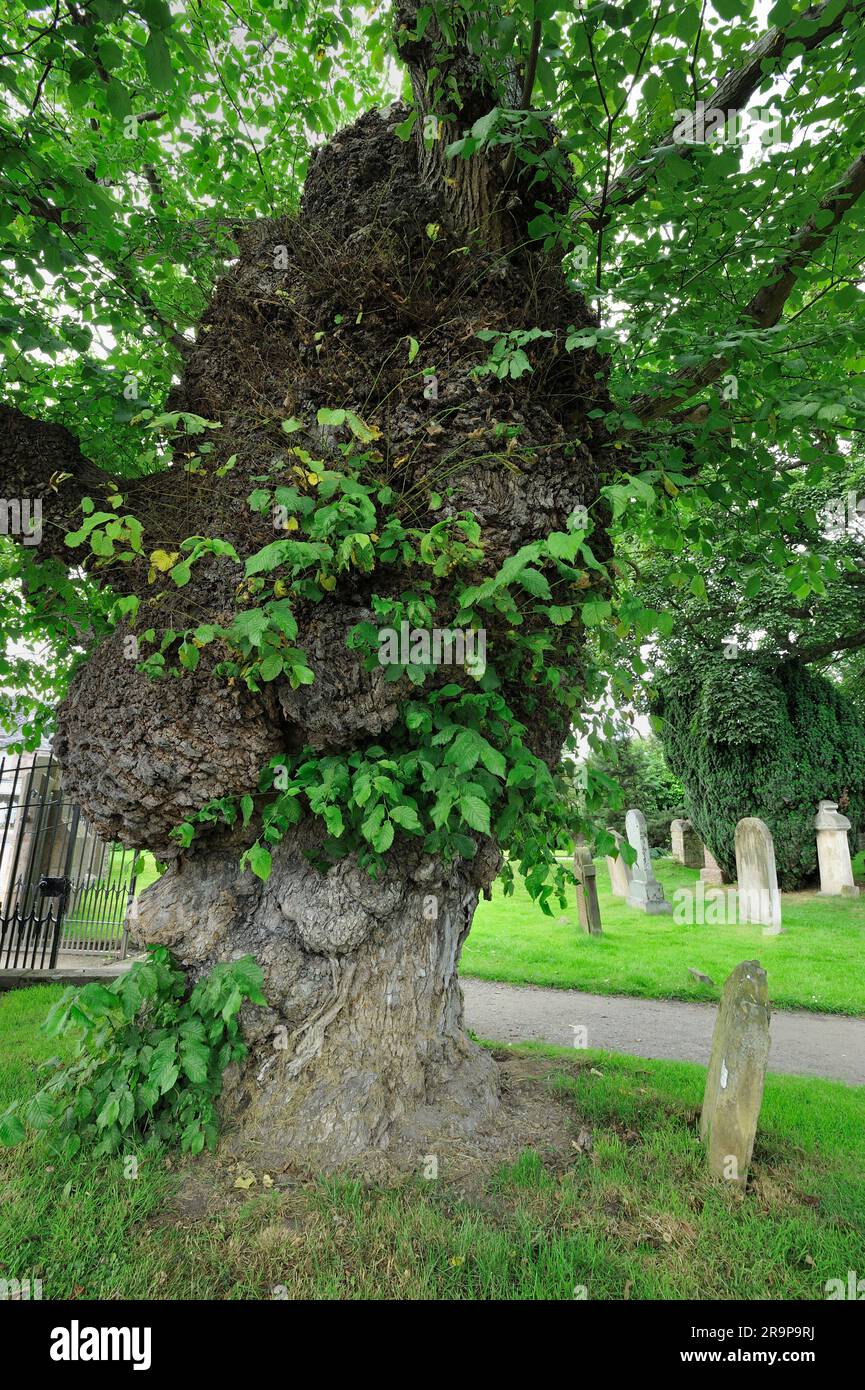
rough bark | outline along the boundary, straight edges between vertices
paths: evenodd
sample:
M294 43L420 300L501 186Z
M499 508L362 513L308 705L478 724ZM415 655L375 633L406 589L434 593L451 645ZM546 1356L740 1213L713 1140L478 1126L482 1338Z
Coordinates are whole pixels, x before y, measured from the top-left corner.
M277 678L260 697L214 681L210 662L153 683L118 652L119 635L96 651L61 709L59 746L68 788L100 826L123 841L177 856L167 875L142 898L137 938L168 944L194 976L216 961L250 952L263 964L271 1010L243 1018L253 1055L224 1100L238 1149L331 1167L382 1147L411 1155L434 1151L435 1137L463 1136L489 1118L497 1102L493 1063L464 1036L456 963L480 891L494 875L498 852L484 841L472 863L424 859L407 838L393 843L386 876L373 881L351 855L322 874L308 862L322 836L321 823L308 817L277 846L268 884L239 872L239 852L257 831L204 835L180 856L167 833L195 802L257 788L256 770L278 749L344 751L378 741L392 725L403 689L385 686L344 644L347 630L371 611L373 597L399 595L417 576L400 564L367 575L350 569L324 603L297 603L298 645L308 653L317 681L299 692ZM468 583L493 573L521 544L565 528L575 506L592 506L614 457L593 410L608 408L604 358L562 350L566 328L593 321L554 260L524 241L529 208L522 197L507 207L497 195L506 176L495 160L486 193L513 228L490 248L480 234L466 237L467 201L445 196L443 181L424 176L419 144L394 135L405 110L367 114L324 146L312 161L299 218L261 221L241 236L239 260L219 284L169 408L192 411L222 424L191 507L185 473L172 469L153 484L175 509L174 536L219 536L246 556L274 539L273 521L252 511L246 499L263 472L295 482L298 445L330 469L341 466L340 437L316 426L318 408L348 407L379 432L375 476L398 494L396 505L419 527L469 509L483 526L481 557ZM204 556L182 590L161 576L129 575L143 597L137 630L226 620L247 601L232 562ZM503 692L540 757L556 761L567 726L521 672L503 680ZM534 372L505 383L476 372L490 352L477 331L540 327L550 334L530 346ZM446 627L454 611L449 576L434 586L436 622ZM421 363L436 375L437 396L428 398ZM287 439L280 425L290 414L305 424ZM421 345L419 363L408 360L411 338ZM449 669L446 678L470 685L467 673ZM502 636L491 617L487 650ZM430 491L445 495L441 510L431 510ZM173 548L160 531L147 542Z
M471 864L444 865L404 846L390 858L387 875L377 882L348 859L322 875L304 857L316 840L308 824L279 844L268 883L237 875L237 847L228 845L175 865L142 899L137 932L140 942L160 942L177 953L194 978L219 960L251 952L263 967L270 1010L247 1008L242 1021L251 1052L244 1070L228 1077L223 1106L229 1123L227 1145L266 1168L306 1165L329 1168L362 1160L369 1150L383 1150L414 1169L435 1144L468 1134L491 1115L499 1099L495 1064L465 1037L457 965L480 892L496 872L498 857L489 844Z
M147 514L152 520L145 546L174 550L187 535L219 536L247 555L275 539L272 519L252 512L246 499L265 470L296 483L294 444L332 468L341 466L340 437L315 425L319 407L348 406L380 432L379 479L392 485L413 523L422 526L469 509L484 529L477 579L492 573L521 545L565 527L576 505L592 506L615 456L592 409L608 407L605 360L591 352L567 354L561 341L568 326L593 322L581 298L570 291L557 262L528 246L504 255L466 246L462 227L451 230L436 187L420 178L417 149L393 133L406 113L397 107L387 114L370 113L336 136L312 161L299 219L262 220L241 238L239 261L219 284L171 406L221 423L203 482L176 468L148 480ZM223 748L221 768L211 755L220 738L168 732L175 721L187 728L191 709L203 729L235 720L238 700L213 680L205 660L194 673L153 683L107 643L78 678L60 712L60 741L70 795L122 840L166 854L173 815L208 783L208 799L236 790L250 763L242 747ZM297 605L298 645L309 653L318 681L300 692L279 678L244 722L252 751L356 748L390 728L402 690L386 688L345 645L345 633L369 612L373 595L398 595L416 576L401 566L367 575L351 570L327 603ZM164 575L147 584L147 562L128 568L123 581L144 596L136 630L178 630L207 621L227 621L242 603L236 566L223 558L203 557L181 590ZM534 371L512 382L475 374L490 352L477 330L541 327L551 334L530 347ZM529 741L538 755L554 762L567 728L520 675L504 685L509 704L530 728ZM436 622L445 627L453 614L450 577L435 586ZM436 376L437 398L425 398L425 371L407 359L412 336ZM128 712L113 730L100 713L105 701ZM204 773L190 790L192 749L202 750ZM280 423L291 414L307 425L287 440ZM161 793L143 806L141 788L151 774ZM441 510L430 510L431 490L445 494ZM216 470L234 454L237 462L220 478ZM491 618L488 647L499 635Z
M35 420L9 405L0 404L0 492L5 500L26 499L42 503L42 537L38 549L39 559L58 558L69 560L70 553L64 542L64 534L81 523L80 502L85 495L102 498L106 491L114 486L106 475L84 458L75 437L61 425Z

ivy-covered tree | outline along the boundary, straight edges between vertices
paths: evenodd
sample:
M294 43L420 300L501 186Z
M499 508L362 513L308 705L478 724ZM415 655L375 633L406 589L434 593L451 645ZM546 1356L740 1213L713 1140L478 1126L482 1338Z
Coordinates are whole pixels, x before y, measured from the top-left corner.
M820 799L834 799L851 820L854 836L865 829L865 729L858 714L835 686L796 661L778 663L759 656L748 662L726 661L722 656L663 676L656 702L664 721L664 745L668 763L684 784L687 812L730 880L736 879L735 826L742 817L756 816L766 821L773 835L779 886L789 892L809 885L817 871L814 819Z
M595 747L613 727L597 710L608 692L632 699L641 644L675 626L668 604L649 603L612 544L624 525L670 557L670 583L698 589L715 507L746 507L761 535L777 535L794 457L815 486L847 469L846 443L861 428L863 111L855 96L865 63L863 3L775 4L760 35L750 0L578 6L547 1L399 0L393 7L240 1L229 6L86 0L37 8L10 0L1 28L6 108L0 129L6 378L0 483L21 542L4 560L3 595L13 639L4 674L34 737L62 694L56 743L70 790L99 829L171 862L141 903L140 936L169 946L195 977L215 961L252 953L263 967L270 1010L246 1020L249 1062L226 1099L242 1142L264 1155L335 1164L375 1147L423 1153L432 1136L467 1134L496 1112L496 1067L464 1034L456 964L478 898L506 859L545 906L559 884L553 851L576 829L559 768L562 747L580 733ZM444 631L472 654L454 665L432 659ZM807 557L781 547L784 566L811 583Z
M865 492L862 467L855 448L847 475L819 488L804 486L793 471L779 534L769 546L757 534L748 508L713 509L718 553L697 559L698 584L680 584L675 629L658 644L652 679L644 688L645 706L656 715L667 758L683 785L687 810L729 877L735 879L734 828L741 816L761 816L773 830L781 885L792 890L811 881L817 868L813 818L819 799L838 798L855 825L865 827L865 742L856 671L865 643ZM641 593L660 602L669 580L667 564L632 537L627 553L639 572ZM790 558L782 569L776 562L782 552Z

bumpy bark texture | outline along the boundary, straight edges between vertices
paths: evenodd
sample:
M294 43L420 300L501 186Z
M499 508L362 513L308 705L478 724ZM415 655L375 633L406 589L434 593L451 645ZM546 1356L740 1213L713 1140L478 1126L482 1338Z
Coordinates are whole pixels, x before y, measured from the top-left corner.
M242 1024L252 1052L244 1071L228 1078L224 1106L231 1122L226 1141L265 1166L280 1170L293 1163L329 1167L360 1159L369 1150L388 1149L418 1167L430 1144L465 1134L489 1117L499 1097L494 1062L464 1037L457 969L461 945L470 927L479 892L496 872L498 857L488 845L473 862L448 867L407 847L393 855L386 878L376 882L348 859L321 875L303 854L314 846L315 832L307 825L279 845L268 883L237 875L237 849L231 846L175 865L143 898L138 934L142 941L159 942L177 952L195 977L229 955L251 952L264 968L270 1010L246 1007Z
M259 222L242 237L239 260L219 285L170 406L220 422L204 481L176 466L152 480L152 507L138 510L147 527L147 549L175 550L188 535L221 537L245 557L274 539L273 521L252 511L245 499L264 478L312 491L296 448L338 470L346 434L317 426L319 408L347 407L379 431L372 473L393 489L401 516L424 529L440 517L470 510L482 525L483 554L469 583L491 575L520 545L566 527L574 507L594 505L609 461L594 409L607 407L605 363L592 352L565 352L566 329L593 321L583 301L567 287L560 265L526 237L536 195L517 188L499 159L465 172L466 197L434 177L419 137L405 143L394 134L406 111L366 114L316 153L298 218ZM497 1097L492 1063L464 1037L456 963L479 891L493 876L497 852L482 843L477 861L446 867L396 841L386 877L376 883L349 858L320 876L305 857L322 833L306 820L279 845L268 885L237 871L242 836L198 838L142 900L139 940L166 942L193 973L250 950L263 964L271 1012L245 1017L253 1058L225 1099L239 1126L237 1142L331 1166L374 1147L420 1148L426 1135L466 1132L489 1115ZM213 662L229 654L214 645L196 671L152 682L118 651L119 637L95 651L61 710L58 750L65 764L68 790L106 833L166 856L170 827L207 798L256 789L258 768L277 750L347 750L377 741L392 726L403 691L366 672L344 642L348 630L371 613L373 597L399 595L418 577L397 565L344 575L325 603L297 602L298 645L308 652L316 683L296 692L280 678L261 697L229 688L211 675ZM204 556L183 589L132 564L125 583L142 597L138 631L223 623L250 600L231 561ZM503 695L526 725L532 749L554 763L567 728L517 672L504 678ZM536 327L548 333L528 346L533 372L506 382L477 372L491 350L476 334ZM443 628L452 620L451 578L437 580L435 620ZM558 641L578 666L575 634L556 629ZM489 620L487 651L508 638ZM305 424L290 436L280 426L289 415ZM471 684L468 674L449 669L446 677ZM593 571L578 589L601 583ZM523 632L543 621L528 614Z
M123 655L127 633L119 632L101 647L96 658L83 668L66 702L54 749L63 767L66 785L85 789L89 822L107 839L146 846L163 859L173 859L180 849L168 832L213 797L240 796L256 786L262 766L285 746L267 704L243 687L230 688L212 676L213 660L205 658L198 680L168 678L158 683L135 671L135 658ZM125 736L116 741L113 731L122 731Z
M87 494L101 496L110 480L83 457L76 440L63 426L30 418L13 407L0 403L0 488L4 499L27 499L40 502L42 509L42 536L38 552L40 562L55 557L68 560L69 552L64 542L64 535L80 523L80 500Z

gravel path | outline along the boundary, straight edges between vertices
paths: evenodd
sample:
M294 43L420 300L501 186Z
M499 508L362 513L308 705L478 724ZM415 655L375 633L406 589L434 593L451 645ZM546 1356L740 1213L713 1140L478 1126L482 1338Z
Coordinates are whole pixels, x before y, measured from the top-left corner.
M478 1037L502 1042L541 1041L556 1045L573 1046L575 1026L586 1027L585 1045L649 1058L708 1062L716 1011L716 1005L589 994L576 991L513 985L462 977L467 1024ZM778 1011L772 1013L769 1069L778 1072L824 1077L865 1086L865 1020L801 1011Z

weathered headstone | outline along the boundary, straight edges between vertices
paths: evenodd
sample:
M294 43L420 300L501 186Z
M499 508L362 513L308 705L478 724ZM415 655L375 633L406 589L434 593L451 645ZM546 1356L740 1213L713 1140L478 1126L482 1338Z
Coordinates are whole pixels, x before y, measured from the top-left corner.
M764 927L764 934L778 934L781 930L781 905L778 887L773 838L767 825L760 818L744 818L736 825L735 836L739 921L744 922L761 923Z
M837 803L830 800L820 800L814 823L816 832L818 859L820 875L820 895L858 897L859 890L854 883L847 831L851 830L851 822L838 811Z
M701 869L704 863L704 848L702 840L690 821L685 821L682 836L682 857L681 861L685 867Z
M655 876L651 861L645 817L639 809L630 809L626 816L626 829L628 841L637 853L627 900L629 905L638 908L650 915L672 912L672 907L665 897L661 885Z
M615 839L618 852L616 856L605 856L610 879L611 892L615 897L628 898L632 876L631 866L626 863L621 854L622 847L626 842L625 837L609 827L607 832Z
M602 934L601 922L596 879L596 869L589 847L583 844L577 844L575 848L574 863L574 873L577 885L576 889L579 919L581 928L589 934L598 936Z
M688 819L681 818L671 821L671 836L672 858L685 866L702 869L704 862L704 848L701 838Z
M747 1178L760 1111L770 1044L767 975L757 961L744 961L732 971L724 985L715 1025L701 1116L700 1136L707 1149L709 1168L712 1174L744 1186Z
M700 879L706 886L719 887L723 885L723 873L708 846L704 846L703 855L703 867L700 874Z

